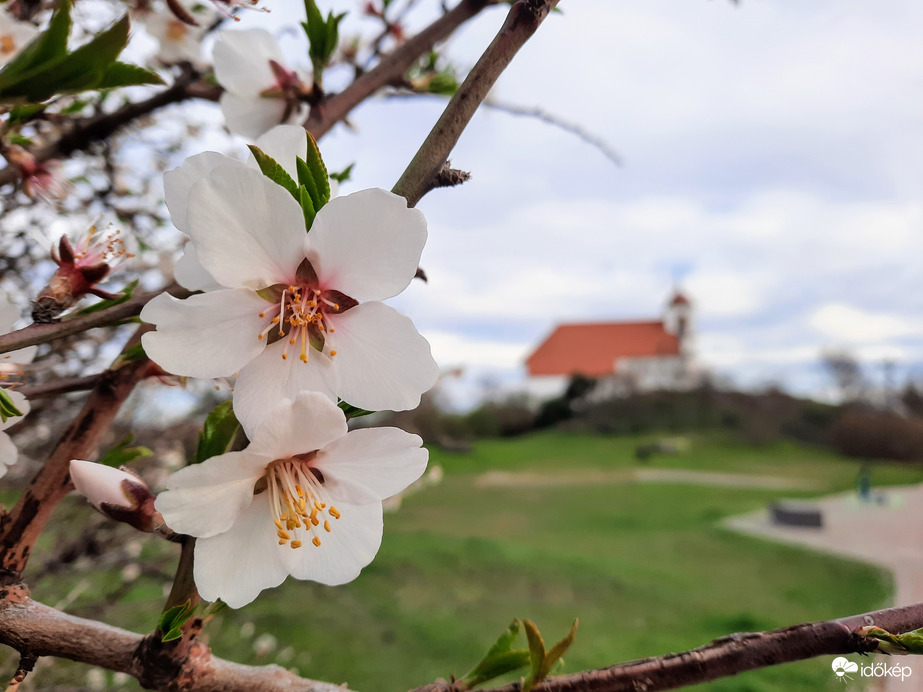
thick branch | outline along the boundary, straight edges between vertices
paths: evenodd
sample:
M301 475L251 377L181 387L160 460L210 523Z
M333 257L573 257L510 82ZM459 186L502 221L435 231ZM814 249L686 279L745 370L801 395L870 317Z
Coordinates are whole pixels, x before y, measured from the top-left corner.
M152 673L146 657L137 655L146 638L138 634L91 620L68 615L30 599L22 585L0 590L0 642L19 651L27 651L37 656L56 656L130 674L142 681L149 680ZM174 672L172 683L156 688L170 692L346 692L345 688L333 684L303 679L278 666L253 667L234 663L212 656L206 645L196 641L181 667Z
M64 157L76 151L85 149L94 141L104 140L136 119L170 104L181 102L190 98L217 99L221 90L195 80L195 72L186 69L177 79L172 86L143 101L128 104L113 112L89 117L77 121L55 141L30 151L38 162ZM19 177L19 171L12 165L0 170L0 185L15 182Z
M16 331L0 335L0 354L29 346L44 343L83 332L93 328L107 326L138 315L144 306L163 291L139 294L120 304L103 310L63 320L56 323L33 324ZM173 283L164 290L179 298L187 297L191 293Z
M69 473L69 464L72 459L84 459L94 452L126 399L136 384L144 375L151 362L146 357L122 365L119 369L106 371L85 404L81 412L65 431L54 450L12 510L0 517L0 585L19 582L35 543L57 504L72 488Z
M877 648L877 641L857 635L855 629L872 624L893 633L903 633L923 626L923 603L882 610L835 620L802 624L767 632L734 634L721 638L694 650L639 660L602 669L547 679L534 689L539 692L653 692L677 688L735 675L745 671L819 656L871 652ZM458 692L458 688L445 681L438 681L413 692ZM519 692L519 684L510 684L487 692Z
M558 0L519 0L512 7L500 31L478 61L456 93L392 191L406 198L409 206L414 206L429 189L464 129L499 77L525 42L532 36L549 12L558 4Z
M461 25L478 14L496 0L462 0L458 5L383 58L374 68L357 79L342 92L333 96L326 101L312 108L304 126L318 140L362 102L381 88L400 80L419 58L432 49L436 43L448 37Z

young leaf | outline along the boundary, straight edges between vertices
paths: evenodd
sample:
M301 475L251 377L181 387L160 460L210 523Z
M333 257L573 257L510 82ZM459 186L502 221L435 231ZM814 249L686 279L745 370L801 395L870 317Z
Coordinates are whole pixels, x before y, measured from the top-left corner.
M133 434L128 434L122 441L112 448L101 457L98 462L105 465L117 468L128 464L139 459L151 456L153 453L149 448L142 446L129 447L134 438Z
M299 186L299 194L297 198L304 212L305 224L306 231L310 231L314 219L316 215L316 211L310 194L304 185Z
M193 606L189 600L184 603L170 608L163 612L159 620L157 629L162 633L162 642L172 641L178 639L182 636L182 627L194 614L198 606Z
M346 168L339 172L333 172L328 174L330 179L337 181L338 183L342 183L350 179L353 167L355 166L355 163L350 163Z
M365 416L376 412L374 411L366 410L354 406L344 401L340 400L338 403L338 407L343 411L347 419Z
M9 418L13 417L22 416L23 414L16 406L13 402L7 390L3 388L0 388L0 419L4 424Z
M523 649L514 650L511 648L520 631L520 621L516 618L507 629L499 637L483 658L460 681L469 689L502 675L530 664L530 651Z
M102 89L151 84L165 84L160 76L153 72L138 66L126 63L115 61L105 71L100 82L94 86L98 89Z
M271 180L284 188L298 201L300 197L299 190L299 185L295 182L287 171L274 159L265 153L258 147L254 145L248 145L248 146L263 174Z
M316 141L311 133L307 131L308 148L304 159L317 187L321 202L317 209L318 210L329 201L330 197L329 176Z
M534 623L528 620L523 621L525 627L530 649L530 660L531 668L530 673L524 680L521 687L522 692L528 692L546 678L554 666L573 643L578 625L576 618L567 636L556 644L546 653L544 643L541 635Z
M18 82L20 75L40 65L54 60L66 54L67 46L67 40L71 26L70 12L71 8L71 0L62 0L50 19L47 29L34 38L15 58L6 64L0 72L0 91L6 86Z
M123 288L118 298L106 299L75 312L73 316L90 314L125 302L130 299L134 291L138 284L138 280L134 280Z
M296 156L296 168L299 184L307 190L311 197L312 205L315 210L319 210L326 201L321 199L321 194L317 187L314 177L307 164L302 158Z
M231 401L226 401L216 407L207 417L199 437L194 463L200 463L206 459L226 453L230 450L240 429L240 425L233 411Z

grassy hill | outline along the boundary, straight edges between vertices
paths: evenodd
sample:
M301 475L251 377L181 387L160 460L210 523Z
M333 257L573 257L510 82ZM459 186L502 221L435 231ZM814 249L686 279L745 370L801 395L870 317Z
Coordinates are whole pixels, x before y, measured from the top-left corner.
M444 467L443 482L406 497L399 513L386 515L384 540L378 559L350 586L332 588L290 580L240 611L224 611L206 629L215 653L249 663L281 662L307 676L342 682L362 691L406 690L435 678L465 673L513 617L533 619L551 641L564 636L574 616L581 619L577 640L564 665L567 672L694 647L723 635L857 613L886 604L891 579L874 568L734 534L718 527L720 518L762 507L771 499L824 494L853 486L858 466L829 454L787 442L751 448L712 434L672 441L684 451L637 462L634 449L657 438L587 436L548 432L515 439L478 442L467 455L433 450L431 463ZM113 570L98 572L87 572L34 579L34 596L51 604L72 594L81 579L93 585L72 598L67 610L78 614L95 613L108 588L122 590L122 601L103 614L107 621L141 631L154 625L164 577L142 576L125 588ZM704 686L708 690L835 690L829 659L820 659L750 673ZM765 477L758 487L636 481L632 475L638 468L694 470ZM882 465L874 470L875 483L923 482L923 469ZM66 663L35 675L44 684L73 681L84 669ZM170 570L169 546L149 541L144 552ZM90 510L74 500L60 513L85 522ZM771 478L805 484L806 490L775 490Z

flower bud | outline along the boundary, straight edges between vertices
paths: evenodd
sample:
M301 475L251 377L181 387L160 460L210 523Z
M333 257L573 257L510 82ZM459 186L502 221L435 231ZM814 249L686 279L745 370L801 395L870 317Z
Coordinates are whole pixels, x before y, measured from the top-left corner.
M88 294L105 299L113 299L119 296L101 289L95 285L107 278L113 268L123 261L134 256L127 248L119 230L108 228L101 233L95 224L73 244L66 235L61 237L57 249L52 249L52 258L58 266L56 273L38 295L33 304L32 318L38 323L55 321L58 315Z
M92 506L107 517L128 524L141 531L152 532L161 528L164 522L159 512L154 509L154 496L142 479L124 468L118 469L101 464L82 460L72 460L70 464L70 475L77 492L85 496Z

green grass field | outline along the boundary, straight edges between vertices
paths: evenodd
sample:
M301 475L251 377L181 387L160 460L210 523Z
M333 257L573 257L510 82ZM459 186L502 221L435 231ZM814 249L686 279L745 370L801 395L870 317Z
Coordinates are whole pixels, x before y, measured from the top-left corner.
M730 533L717 525L722 517L757 509L776 498L824 494L853 487L858 465L821 451L786 443L753 448L713 436L691 437L688 450L638 463L632 454L640 438L606 438L550 432L518 439L480 442L467 455L433 451L431 462L445 468L444 481L405 498L399 513L386 515L384 541L378 558L349 586L333 588L290 580L240 611L223 611L206 630L215 653L254 664L278 661L307 676L339 682L367 692L408 689L439 677L465 673L513 617L533 619L552 642L565 634L575 616L581 619L576 643L565 659L565 673L694 647L723 635L857 613L885 604L891 580L874 568ZM808 492L633 482L628 472L636 468L679 468L802 479L814 489ZM836 689L827 658L757 671L701 686L709 690L813 690ZM110 622L143 632L154 624L162 587L161 578L141 576L103 616ZM35 583L34 597L52 604L66 596L85 575L44 577ZM79 614L93 613L102 587L120 582L113 571L90 577L94 587L76 596L68 609ZM874 470L874 482L884 484L923 482L923 469L882 465ZM57 682L59 676L82 674L79 667L67 665L35 676ZM505 485L481 485L486 471L511 472ZM85 519L90 511L74 499L61 513ZM261 633L273 633L278 642L258 652L253 645ZM570 470L577 470L581 483L566 483ZM153 544L144 550L159 554L164 546ZM529 483L520 483L518 473L531 473Z

